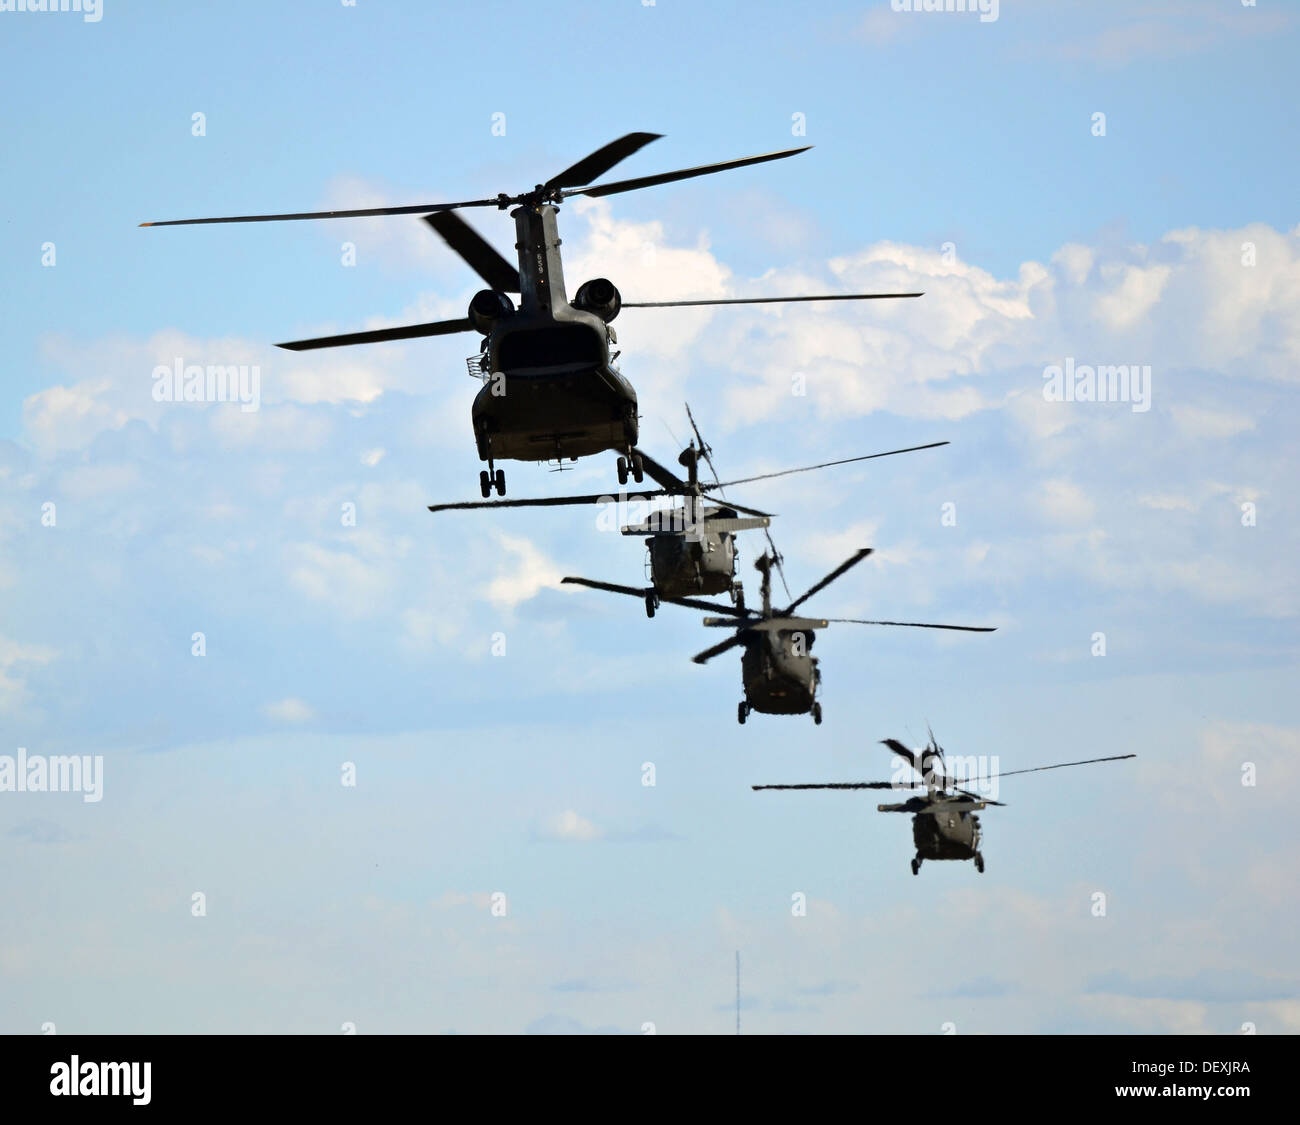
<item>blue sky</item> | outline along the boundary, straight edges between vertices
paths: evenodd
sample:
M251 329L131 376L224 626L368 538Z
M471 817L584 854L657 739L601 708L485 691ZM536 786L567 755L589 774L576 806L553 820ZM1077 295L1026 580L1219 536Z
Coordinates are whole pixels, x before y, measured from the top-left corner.
M0 12L6 182L0 492L0 754L103 754L105 797L1 792L0 1031L254 1031L729 1032L734 950L742 950L747 1032L1074 1032L1300 1030L1300 977L1293 968L1295 834L1283 795L1298 777L1295 391L1300 329L1294 57L1300 14L1284 4L1001 2L997 19L856 5L560 3L543 19L531 5L225 4L204 11L104 0L103 15ZM820 636L826 723L758 716L738 727L739 662L689 663L709 641L695 614L558 587L565 573L640 583L643 552L582 509L431 516L423 505L477 495L464 337L291 356L272 341L461 314L478 281L416 218L140 231L144 219L470 198L526 188L633 129L665 134L618 169L629 176L810 143L792 160L561 209L567 283L608 274L628 300L921 288L927 296L900 306L633 311L618 319L623 371L639 390L644 447L672 459L690 401L725 477L937 440L949 447L755 486L736 497L770 510L796 593L862 545L876 555L809 605L818 614L998 624L991 637L837 627ZM909 825L856 794L753 794L751 783L890 776L884 736L919 742L929 721L951 753L998 758L1004 768L1136 751L1137 762L1008 780L985 822L988 871L933 863L912 879ZM153 402L151 371L173 360L260 365L261 408ZM1150 366L1152 404L1047 402L1043 369L1065 362ZM556 477L539 466L507 466L512 496L611 489L610 456ZM509 218L484 210L469 221L508 253ZM740 563L749 589L757 543L747 538Z

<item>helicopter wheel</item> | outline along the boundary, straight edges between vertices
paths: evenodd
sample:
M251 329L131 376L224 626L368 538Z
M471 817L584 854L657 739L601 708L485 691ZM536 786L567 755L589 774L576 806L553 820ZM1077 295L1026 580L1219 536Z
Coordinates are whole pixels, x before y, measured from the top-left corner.
M491 479L487 471L484 470L479 473L481 496L486 499L490 496L492 489Z
M626 485L628 480L628 467L626 459L620 456L617 461L617 474L620 485Z
M653 593L647 593L645 597L645 605L647 617L654 618L658 604L658 600Z
M822 722L822 709L819 702L815 702L812 704L811 711L815 725L820 725Z
M974 860L977 872L983 874L985 869L984 861L982 853L977 852L975 855Z
M631 471L634 481L639 484L642 483L644 475L644 466L642 456L638 453L631 454Z
M738 703L738 709L737 713L738 721L741 725L745 724L749 708L745 702Z
M920 858L914 858L911 862L911 871L914 876L918 874L921 864Z
M498 469L495 471L494 482L498 495L504 497L506 491L504 470Z

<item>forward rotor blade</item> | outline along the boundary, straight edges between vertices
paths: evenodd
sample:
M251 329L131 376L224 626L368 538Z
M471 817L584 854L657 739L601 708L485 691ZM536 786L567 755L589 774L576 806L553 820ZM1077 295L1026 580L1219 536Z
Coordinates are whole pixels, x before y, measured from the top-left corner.
M302 351L333 347L445 335L471 331L473 327L468 319L460 319L331 336L280 343L275 346L288 350Z
M851 463L909 452L929 449L947 445L947 440L923 445L839 460L808 466L784 470L723 482L719 487L724 488L760 480L767 479Z
M469 207L499 206L499 200L495 198L449 203L440 203L310 212L231 216L161 221L140 222L140 227L165 227L170 226L257 222L307 220L413 214L425 214Z
M726 640L695 655L692 659L693 663L702 664L715 657L742 643L742 635L738 630L736 634Z
M989 775L985 778L964 779L969 783L979 780L989 780L1022 774L1075 766L1136 758L1136 754L1122 755L1055 764L1046 766L1010 771Z
M447 503L428 506L428 511L467 510L543 506L558 506L592 504L617 500L616 494L608 494L557 497L551 498L526 498L507 500ZM637 493L637 497L644 498L667 494L659 490L646 493Z
M868 556L873 553L873 549L865 548L860 550L814 585L785 609L775 616L789 616L796 607L837 579Z
M635 132L626 135L602 147L553 177L542 186L549 188L570 188L589 184L620 162L655 140L660 139L662 135L643 132Z
M655 175L642 177L574 190L566 190L561 193L565 197L580 195L599 197L654 186L727 170L785 158L805 151L813 146L804 146L799 148L778 151L751 157L716 163Z
M827 619L836 623L853 623L873 625L909 627L959 631L980 632L995 632L997 627L975 627L939 624L875 620L851 619Z
M745 613L732 606L699 599L658 596L661 602L702 610L706 612L716 612L744 618ZM562 584L575 584L594 589L623 594L641 599L646 597L647 588L637 588L574 577L566 577L561 580Z
M623 302L620 308L653 308L690 307L813 302L916 298L924 296L923 292L854 294L806 295L779 297L713 299L647 302Z
M424 220L492 289L514 293L521 292L521 282L517 268L510 263L480 235L453 211L444 211L425 215Z
M838 783L809 783L752 785L751 789L756 791L761 790L884 790L891 789L910 790L924 787L916 784L903 784L897 785L891 782L842 782Z

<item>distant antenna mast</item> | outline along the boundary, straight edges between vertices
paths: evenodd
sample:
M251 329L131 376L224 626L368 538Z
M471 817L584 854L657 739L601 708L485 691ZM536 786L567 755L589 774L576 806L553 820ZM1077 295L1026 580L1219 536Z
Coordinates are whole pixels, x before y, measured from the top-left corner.
M736 955L736 1034L740 1035L740 954L737 949Z

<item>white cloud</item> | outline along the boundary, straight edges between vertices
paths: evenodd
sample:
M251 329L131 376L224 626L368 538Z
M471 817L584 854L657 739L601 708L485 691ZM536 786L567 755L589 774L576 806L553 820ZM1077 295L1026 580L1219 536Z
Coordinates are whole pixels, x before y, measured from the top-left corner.
M589 842L599 839L603 834L602 830L573 810L566 810L547 821L537 830L536 836L540 839L569 842Z
M315 711L304 701L295 697L288 697L281 700L264 705L261 709L263 715L276 721L288 723L300 723L309 721L315 717Z

